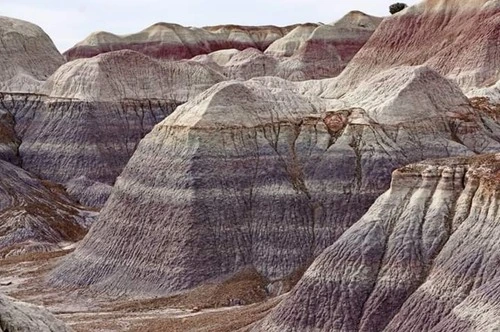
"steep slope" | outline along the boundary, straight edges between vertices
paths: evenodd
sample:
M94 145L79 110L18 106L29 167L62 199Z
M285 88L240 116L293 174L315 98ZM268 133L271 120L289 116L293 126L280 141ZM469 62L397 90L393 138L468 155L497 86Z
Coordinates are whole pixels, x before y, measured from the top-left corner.
M271 43L285 35L297 26L286 27L264 26L251 27L234 25L225 25L201 28L185 27L177 24L165 23L157 23L138 33L124 36L119 36L104 32L96 32L64 53L68 60L91 57L107 52L126 49L140 52L155 58L176 60L188 59L201 54L205 54L224 49L233 49L243 50L250 47L262 50L266 49Z
M288 57L293 55L300 47L310 36L312 32L318 28L318 25L312 24L307 24L298 26L283 37L277 40L270 45L265 51L266 54L277 57Z
M5 92L30 92L34 90L60 66L64 63L64 59L58 51L51 40L42 29L31 23L11 18L0 16L0 91Z
M70 332L72 330L64 325L64 323L58 320L49 312L43 308L29 304L20 302L2 295L0 297L0 331L5 332Z
M63 183L77 177L84 176L94 181L112 184L134 151L139 140L178 106L191 97L223 79L220 75L198 64L169 62L160 62L140 53L127 50L107 53L90 59L76 60L61 67L44 85L42 91L45 95L42 105L38 105L29 129L24 133L19 151L24 168L44 178Z
M491 128L484 126L489 118L476 112L458 88L432 70L424 67L405 67L398 73L391 72L373 78L372 88L361 88L364 98L349 97L349 101L364 100L388 101L365 104L366 110L339 101L334 103L300 95L292 83L274 78L255 79L245 82L227 82L218 84L179 108L142 140L136 152L119 178L99 219L77 250L66 259L51 276L52 284L87 286L102 292L156 295L169 293L192 287L208 280L226 277L246 267L252 267L266 279L270 293L278 293L286 289L287 280L307 267L312 259L341 236L343 232L356 222L390 183L390 170L415 161L436 157L470 154L500 150L498 125L491 121ZM408 89L426 106L423 112L409 112L414 99L408 95ZM392 83L381 89L381 82ZM391 112L397 121L388 117Z
M384 20L380 26L338 79L330 85L324 95L330 97L338 97L355 87L363 80L387 69L403 65L426 65L458 83L466 93L475 88L493 86L500 78L500 47L497 41L500 34L500 0L426 0L421 3L405 10Z
M295 80L320 79L334 77L340 74L342 71L369 39L382 21L382 18L370 16L358 11L353 11L344 16L342 19L330 25L324 25L317 27L307 39L301 43L300 47L293 54L290 58L283 61L277 73L279 77Z
M468 158L457 158L423 162L404 167L394 172L390 189L379 198L365 215L317 258L288 297L262 322L255 327L253 331L482 331L490 331L486 327L498 322L495 308L486 304L500 301L496 283L499 245L497 239L499 230L500 154Z
M17 154L20 141L20 137L29 124L34 110L40 105L40 98L36 93L45 80L64 63L64 59L50 39L41 28L31 23L11 18L0 16L0 158L18 164L20 161Z
M23 170L7 162L0 161L0 256L39 250L45 251L58 248L58 244L78 241L82 239L91 220L86 212L73 203L66 195L63 190L50 183L39 180Z
M191 59L202 63L232 79L246 80L254 77L269 76L276 76L286 79L297 81L334 77L338 75L367 41L380 23L382 19L377 17L372 17L360 12L351 12L335 23L320 26L310 25L300 25L284 37L279 39L263 52L252 47L240 52L233 50L226 52L219 51L214 54L202 55Z

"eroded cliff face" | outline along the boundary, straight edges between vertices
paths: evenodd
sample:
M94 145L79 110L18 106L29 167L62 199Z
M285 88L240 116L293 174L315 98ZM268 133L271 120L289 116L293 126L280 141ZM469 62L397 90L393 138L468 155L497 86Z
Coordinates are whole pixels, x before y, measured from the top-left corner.
M389 187L391 170L411 162L430 158L498 151L500 143L488 130L458 88L426 67L409 67L398 73L388 72L385 76L376 77L360 90L366 100L378 100L365 108L335 108L332 102L298 94L292 84L283 80L268 78L243 82L227 82L216 85L179 108L142 140L136 152L117 181L110 198L99 219L79 248L63 262L50 277L54 285L87 285L101 292L143 294L165 294L192 287L206 281L232 274L250 265L269 281L269 289L276 289L293 274L303 269L324 249L335 241L364 214L379 195ZM407 90L419 97L423 112L412 112L408 104L414 102ZM393 84L385 89L375 88L388 77ZM351 96L343 102L360 103Z
M362 50L358 52L341 76L329 85L324 94L330 97L339 97L369 77L387 69L403 65L426 65L454 81L467 93L478 88L486 88L494 85L500 79L499 72L500 47L497 42L500 31L500 2L496 0L443 0L435 1L427 0L403 11L384 20Z
M393 173L391 188L376 201L366 214L316 259L286 300L261 322L252 331L446 331L481 330L499 321L491 314L496 310L486 304L498 302L495 283L498 260L496 234L499 230L500 196L500 154L468 158L456 158L422 162L404 167Z

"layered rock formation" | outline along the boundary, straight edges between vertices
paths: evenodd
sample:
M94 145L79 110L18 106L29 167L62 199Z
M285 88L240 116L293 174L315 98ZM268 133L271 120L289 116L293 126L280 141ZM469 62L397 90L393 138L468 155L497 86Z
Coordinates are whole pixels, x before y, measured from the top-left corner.
M7 17L0 17L0 158L19 165L18 150L20 142L20 137L29 124L29 122L33 115L33 111L39 104L39 97L35 94L43 82L60 66L64 63L64 59L58 51L51 40L42 29L31 23Z
M339 78L328 87L325 96L338 97L356 86L367 77L374 75L389 68L405 65L426 65L436 70L441 74L455 81L466 93L473 89L493 86L500 78L500 47L497 41L500 33L500 2L496 0L427 0L384 20L372 37L355 57Z
M77 177L84 176L94 181L112 184L134 151L139 140L178 106L191 97L223 79L220 75L198 64L190 63L160 62L140 53L131 51L120 51L107 53L90 59L81 59L62 66L44 85L41 91L44 95L42 102L37 108L28 130L24 133L19 151L24 168L44 178L63 183Z
M43 30L37 26L31 23L7 17L0 17L0 91L5 92L32 92L60 66L64 63L64 59L58 51L51 40Z
M205 54L224 49L233 49L243 50L247 48L255 48L263 51L273 42L282 37L297 26L280 27L270 26L262 26L252 27L233 25L225 25L201 28L185 27L177 24L165 23L158 23L138 33L124 36L119 36L106 32L96 32L64 53L68 60L91 57L107 52L126 49L140 52L155 58L176 60L188 59L201 54Z
M253 47L240 52L236 50L226 51L219 51L212 54L198 56L192 59L220 72L228 78L246 80L254 77L269 76L275 76L296 81L335 77L340 73L354 56L368 40L382 20L381 18L373 17L360 12L351 12L335 23L317 26L313 25L300 25L284 37L279 39L269 46L264 52Z
M97 290L115 293L165 294L194 286L205 281L229 275L250 265L269 281L269 287L274 289L295 273L308 266L310 261L360 218L378 196L389 187L391 169L426 158L479 153L500 150L500 138L491 133L500 131L497 124L486 115L477 113L456 86L426 67L405 67L376 76L340 101L334 102L299 94L294 85L284 80L268 78L218 84L179 108L142 140L137 150L118 180L100 218L81 245L52 275L51 282L57 285L89 285ZM418 113L413 106L416 101L422 106Z
M423 162L404 167L394 172L390 190L383 194L363 217L346 232L313 263L287 299L264 320L255 327L253 331L455 331L490 331L493 326L498 326L497 310L493 305L500 301L497 284L498 248L497 238L500 200L500 154L469 158L458 158Z
M72 331L70 328L66 327L64 323L58 320L49 312L43 308L29 304L20 302L2 295L0 297L0 332L68 332Z
M91 221L90 216L69 199L62 188L48 182L39 180L23 170L5 161L0 161L0 221L0 256L13 255L33 251L50 251L58 248L59 244L78 241L83 238L87 231L88 225Z
M300 45L289 59L284 59L277 73L277 76L293 80L299 80L318 79L334 77L340 74L346 66L370 38L381 22L382 18L370 16L358 11L355 11L348 14L338 21L330 25L323 25L316 28L307 39L301 41Z

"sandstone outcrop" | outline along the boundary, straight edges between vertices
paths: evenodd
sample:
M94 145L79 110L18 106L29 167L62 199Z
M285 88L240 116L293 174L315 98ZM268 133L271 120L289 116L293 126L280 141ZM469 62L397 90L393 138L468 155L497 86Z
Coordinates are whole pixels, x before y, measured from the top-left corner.
M64 59L58 51L51 40L43 30L34 24L20 20L6 17L0 17L0 91L5 92L32 92L60 66L64 63Z
M5 161L0 161L0 252L0 256L10 255L32 251L43 251L59 249L58 244L78 241L83 238L91 221L90 216L68 198L63 189L49 182L39 180L23 170Z
M125 50L103 54L89 59L80 59L64 65L45 82L41 90L44 95L31 120L29 128L24 133L19 151L25 169L43 178L62 183L84 175L91 180L111 184L120 173L135 149L140 139L177 107L201 91L222 80L222 76L196 63L160 62L138 52Z
M500 78L500 47L497 41L500 33L500 2L496 0L426 0L384 20L370 39L349 64L338 80L331 83L324 95L330 97L339 97L369 77L393 67L404 65L426 65L456 82L466 93L477 88L484 88L494 85Z
M500 154L468 158L456 158L422 162L404 167L394 172L390 189L379 198L365 215L315 260L287 299L252 330L254 331L465 331L489 331L499 319L492 305L500 300L497 284L498 242L496 234L499 230Z
M299 94L294 84L277 78L254 79L246 82L226 82L218 84L181 106L144 138L116 184L101 216L79 248L62 263L50 277L54 285L88 285L96 290L114 293L165 294L192 287L202 282L230 275L250 265L269 281L269 288L276 288L290 276L308 266L311 260L336 240L367 211L376 198L389 187L391 169L423 159L499 151L500 147L499 128L486 114L479 114L455 85L426 67L403 67L376 76L340 101L330 101ZM423 108L418 112L410 107L417 101Z
M0 332L68 332L73 331L62 322L57 319L47 310L41 307L18 301L3 295L0 295Z
M205 54L224 49L234 49L243 50L247 48L255 48L263 51L273 42L282 37L297 26L280 27L270 26L252 26L224 25L201 28L185 27L177 24L165 23L157 23L138 33L124 36L119 36L106 32L100 32L94 33L64 53L68 60L91 57L103 53L126 49L140 52L155 58L175 60L188 59L201 54Z

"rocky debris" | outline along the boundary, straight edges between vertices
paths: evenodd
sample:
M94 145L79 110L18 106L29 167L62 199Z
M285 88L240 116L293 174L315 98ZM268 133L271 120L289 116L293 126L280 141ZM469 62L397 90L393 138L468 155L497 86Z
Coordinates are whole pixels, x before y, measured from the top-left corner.
M480 97L489 99L491 103L499 104L500 106L500 80L494 85L492 85L488 87L476 89L471 90L467 95L473 97Z
M112 187L111 185L98 182L90 180L84 176L80 176L82 177L75 178L65 184L66 190L71 197L81 204L85 206L96 208L102 208L109 197L111 193Z
M0 91L5 92L32 92L60 66L64 63L64 59L58 51L51 40L41 28L31 23L16 19L0 16Z
M310 261L335 241L365 213L378 196L390 186L390 170L423 159L499 151L500 143L456 86L426 67L407 67L378 76L342 101L330 101L299 94L294 84L277 78L254 79L246 82L226 82L218 84L181 106L144 138L116 184L101 216L79 248L60 265L50 277L53 285L85 285L103 293L168 294L235 273L242 268L252 266L276 288L309 265ZM417 99L424 106L421 112L411 112L410 106ZM362 103L365 109L355 106Z
M30 304L17 301L4 295L0 295L0 332L68 332L73 331L62 322L57 319L47 310L41 307Z
M250 26L224 25L201 28L185 27L177 24L165 23L157 23L138 33L124 36L119 36L106 32L96 32L64 53L68 60L91 57L107 52L127 49L137 51L158 59L168 59L172 60L189 59L195 56L225 49L234 49L243 50L250 47L263 51L273 42L297 27L297 25L285 27L265 26L254 27Z
M435 331L485 331L499 321L494 307L487 304L497 303L500 299L495 282L498 259L498 241L492 240L497 238L500 189L500 154L468 158L456 158L422 162L404 167L393 173L391 188L378 199L364 216L317 258L288 297L271 314L255 327L252 331Z
M63 189L49 182L39 180L23 170L5 161L0 161L0 252L0 257L33 251L50 251L54 249L61 249L57 246L61 243L74 242L82 239L87 232L88 222L81 208L68 198Z
M25 169L43 178L62 183L81 176L107 184L113 184L134 151L140 139L150 131L154 125L162 120L178 106L201 91L222 80L222 76L199 64L191 63L161 62L137 52L125 50L103 54L89 59L80 59L64 65L46 81L41 90L45 96L30 122L29 130L25 131L19 151Z
M497 41L500 27L500 0L426 0L384 20L370 39L349 64L338 80L333 81L323 95L329 97L338 97L351 90L367 78L393 67L404 65L426 65L456 82L467 93L477 88L485 88L495 84L500 78L500 47Z

